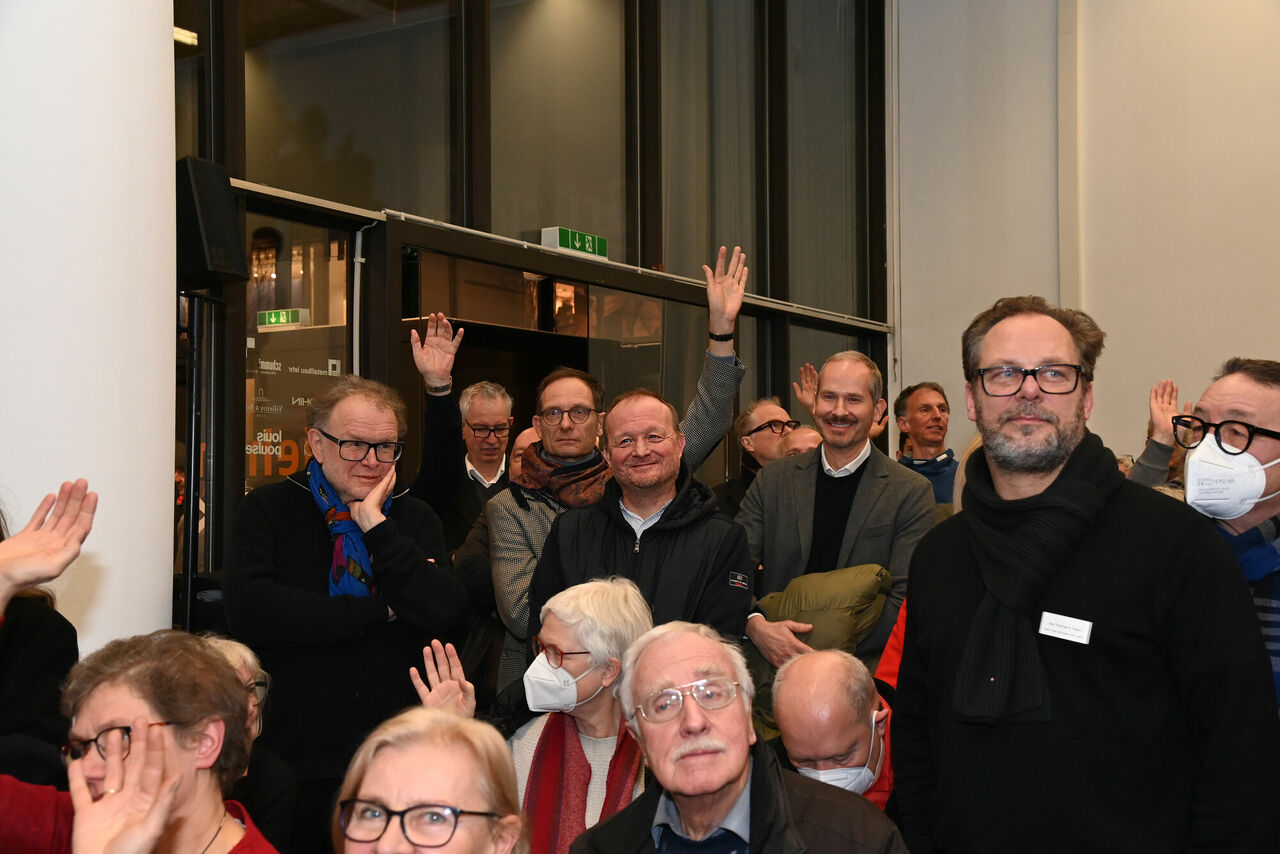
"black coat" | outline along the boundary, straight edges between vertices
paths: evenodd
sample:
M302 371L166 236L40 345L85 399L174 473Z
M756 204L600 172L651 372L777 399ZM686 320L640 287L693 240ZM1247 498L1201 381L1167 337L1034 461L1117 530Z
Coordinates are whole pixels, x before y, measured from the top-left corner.
M828 854L908 854L896 827L879 809L860 796L781 768L772 750L759 741L751 749L753 767L750 782L750 850L775 854ZM641 854L658 851L653 842L652 825L663 789L655 784L619 813L587 830L571 845L570 854Z
M621 489L613 478L607 483L603 497L592 506L564 511L553 524L531 582L529 636L539 632L541 607L556 593L586 580L614 575L625 576L636 583L652 608L655 625L679 619L708 624L730 638L741 638L752 599L753 572L744 529L719 511L710 488L691 477L682 462L675 496L658 522L638 539L620 509Z
M364 534L378 593L364 597L328 595L328 577L334 546L304 475L258 488L246 496L236 517L225 570L225 609L232 634L253 648L274 680L260 742L292 764L301 781L340 777L354 748L375 725L418 700L406 673L410 666L421 666L423 644L454 626L466 611L466 596L450 567L438 518L425 503L406 495L395 497L385 520ZM397 618L388 623L388 606Z

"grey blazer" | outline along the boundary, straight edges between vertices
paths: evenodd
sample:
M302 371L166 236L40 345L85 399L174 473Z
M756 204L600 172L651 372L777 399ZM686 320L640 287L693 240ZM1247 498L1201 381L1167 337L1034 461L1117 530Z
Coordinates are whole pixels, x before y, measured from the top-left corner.
M905 596L909 562L916 545L934 523L934 498L929 480L888 458L873 445L846 524L837 566L841 568L863 564L877 564L886 568L893 578L892 591L873 632L859 648L859 654L878 653L888 639ZM805 453L776 460L763 467L743 499L736 521L746 529L752 561L764 565L756 580L756 597L781 590L794 578L805 573L812 546L816 484L821 467L820 448Z

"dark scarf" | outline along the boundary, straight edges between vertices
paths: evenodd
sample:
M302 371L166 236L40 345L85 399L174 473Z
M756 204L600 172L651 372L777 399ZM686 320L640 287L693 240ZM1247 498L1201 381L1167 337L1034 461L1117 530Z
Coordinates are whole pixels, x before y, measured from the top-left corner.
M363 532L351 517L349 509L341 500L325 476L321 465L313 458L307 466L308 481L314 500L324 516L326 526L333 540L333 551L329 577L329 596L367 596L377 591L372 576L371 558L363 541ZM385 514L389 509L393 498L389 495L382 509Z
M542 441L530 444L524 451L520 477L514 482L524 488L543 491L564 507L584 507L595 503L603 494L605 485L611 477L610 470L602 455L596 452L585 461L567 465L560 465L545 458L542 454Z
M564 854L572 843L586 828L585 809L592 770L582 747L575 721L570 715L556 712L549 715L535 750L525 792L523 808L530 821L531 851ZM600 822L612 816L631 802L642 763L641 749L624 722L619 728L614 754L610 760L606 784L606 794L600 817Z
M962 516L967 520L970 540L986 589L969 630L956 681L953 709L962 719L987 723L999 721L1050 721L1050 700L1033 621L1041 594L1103 510L1110 495L1125 482L1114 457L1097 436L1087 431L1055 480L1040 494L1017 500L1004 500L996 493L983 448L974 452L967 464Z

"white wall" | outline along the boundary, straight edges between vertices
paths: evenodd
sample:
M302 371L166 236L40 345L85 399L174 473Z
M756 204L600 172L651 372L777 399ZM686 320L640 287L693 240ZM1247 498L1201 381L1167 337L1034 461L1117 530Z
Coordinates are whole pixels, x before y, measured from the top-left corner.
M899 0L893 7L896 29L896 104L898 119L893 160L899 192L896 223L900 289L899 335L894 347L902 356L897 376L889 377L890 395L915 382L934 379L946 387L954 412L948 444L961 451L974 431L964 415L960 335L970 319L1001 296L1034 293L1058 299L1056 116L1057 4L1052 0L973 0L941 3L930 0Z
M1271 304L1280 263L1280 86L1280 5L1269 0L1030 0L1026 2L897 0L892 9L897 62L890 95L898 116L892 154L899 188L896 207L901 369L897 387L931 377L945 383L958 414L962 395L958 337L972 316L1002 295L1037 293L1089 311L1109 335L1099 366L1092 426L1117 453L1141 451L1150 385L1168 375L1180 383L1183 399L1197 398L1222 360L1232 354L1280 359ZM970 424L956 414L950 444L963 448Z
M4 391L0 449L0 500L13 528L21 528L43 495L63 480L85 475L102 497L96 523L83 554L57 586L61 610L78 626L82 654L114 638L170 625L171 604L175 303L174 123L172 5L168 0L132 0L126 3L51 3L46 0L5 0L0 6L0 189L0 381Z
M1140 450L1147 414L1146 399L1150 385L1164 376L1176 379L1184 400L1198 397L1221 362L1232 355L1280 359L1275 302L1280 271L1280 4L1267 0L1225 0L1210 3L1181 0L1080 0L1078 17L1081 288L1084 306L1109 334L1101 363L1092 425L1119 452Z

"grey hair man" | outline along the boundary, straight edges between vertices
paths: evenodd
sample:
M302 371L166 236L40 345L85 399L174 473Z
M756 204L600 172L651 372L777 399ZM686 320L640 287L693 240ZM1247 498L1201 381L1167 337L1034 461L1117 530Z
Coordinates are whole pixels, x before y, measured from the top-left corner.
M808 779L780 767L772 751L757 741L750 714L754 689L741 651L709 627L676 621L656 627L633 644L624 659L619 695L628 724L644 749L645 760L657 783L611 819L587 831L570 847L573 854L686 851L699 842L698 851L906 851L897 830L879 810L852 793Z
M946 446L950 410L945 391L941 385L935 382L925 381L904 388L894 402L894 412L900 433L907 436L911 451L900 456L899 463L928 478L933 487L935 500L940 504L951 504L955 477L958 464L955 452Z
M1123 478L1113 454L1085 426L1093 404L1093 378L1105 335L1085 312L1051 305L1038 296L1002 299L974 319L962 336L966 408L984 440L968 463L962 510L925 536L912 560L904 645L895 701L894 749L899 822L913 853L940 850L1191 850L1208 846L1237 851L1280 851L1280 730L1268 664L1240 573L1220 536L1189 507Z
M738 438L741 450L741 461L739 474L715 488L715 495L722 511L731 517L735 516L740 508L741 501L761 467L783 455L779 451L780 440L801 425L782 406L777 396L758 399L747 405L735 420L732 433Z

